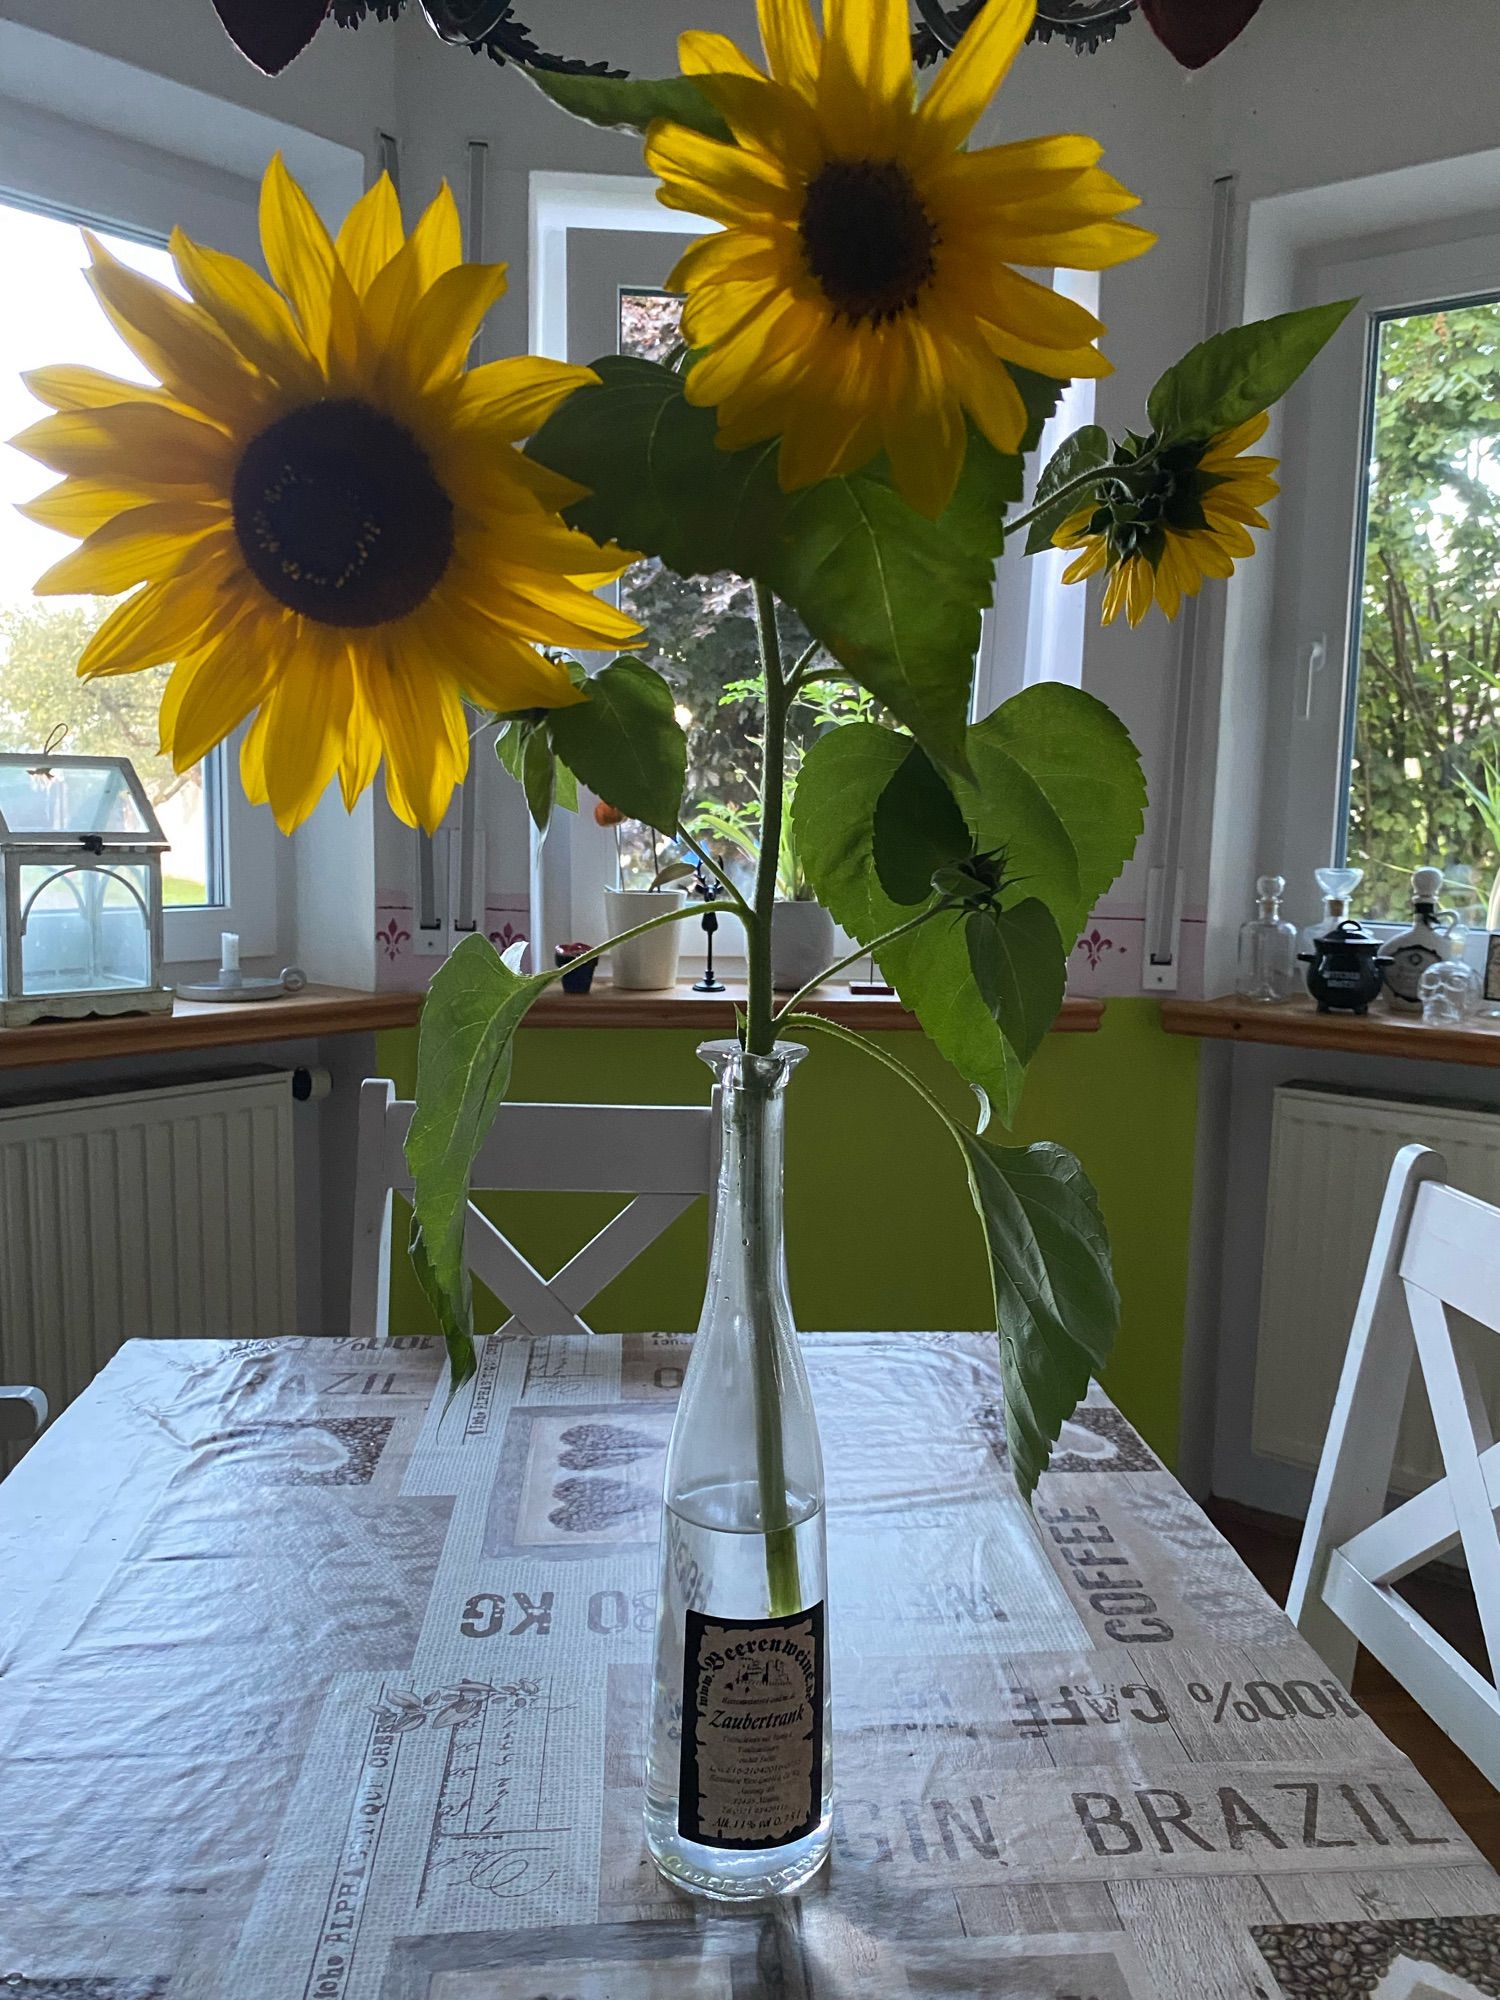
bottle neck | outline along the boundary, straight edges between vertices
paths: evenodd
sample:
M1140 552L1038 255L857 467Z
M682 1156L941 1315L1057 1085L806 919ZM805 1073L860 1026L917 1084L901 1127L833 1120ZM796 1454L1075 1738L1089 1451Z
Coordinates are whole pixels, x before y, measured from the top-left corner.
M729 1285L745 1299L753 1319L771 1318L787 1298L783 1217L785 1094L793 1070L805 1052L800 1046L780 1044L770 1056L749 1055L736 1044L709 1044L702 1053L718 1077L720 1155L710 1290Z

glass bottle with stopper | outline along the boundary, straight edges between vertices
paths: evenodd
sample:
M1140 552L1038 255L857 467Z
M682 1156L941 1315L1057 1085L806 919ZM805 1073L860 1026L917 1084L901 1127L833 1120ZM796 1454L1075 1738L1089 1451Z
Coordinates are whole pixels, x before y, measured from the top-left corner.
M1297 936L1295 926L1281 916L1281 902L1286 882L1280 874L1259 877L1256 884L1257 913L1240 929L1237 990L1240 998L1258 1003L1272 1003L1289 999L1297 989Z
M1378 957L1385 979L1387 1003L1393 1011L1415 1013L1421 1010L1421 980L1424 970L1447 959L1446 936L1457 920L1455 911L1437 907L1444 880L1442 869L1424 866L1412 872L1412 927L1386 945Z
M1352 895L1363 879L1364 869L1348 867L1327 867L1314 870L1314 878L1323 900L1323 914L1320 920L1306 926L1298 936L1298 953L1310 959L1315 953L1317 940L1334 929L1349 917Z

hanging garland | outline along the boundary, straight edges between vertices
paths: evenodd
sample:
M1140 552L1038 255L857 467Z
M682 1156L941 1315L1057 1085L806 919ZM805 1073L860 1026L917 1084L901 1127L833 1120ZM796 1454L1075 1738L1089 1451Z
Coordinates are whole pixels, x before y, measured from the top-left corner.
M1183 66L1197 69L1217 55L1246 27L1262 0L1040 0L1031 40L1064 39L1080 52L1099 49L1138 11ZM357 27L365 20L392 21L404 12L410 0L212 0L221 21L239 49L262 71L275 76L309 44L329 18L342 27ZM485 54L498 63L566 73L614 76L625 74L602 60L593 62L544 50L516 11L516 0L417 0L427 21L440 38ZM940 61L980 11L986 0L916 0L918 19L913 48L919 65Z

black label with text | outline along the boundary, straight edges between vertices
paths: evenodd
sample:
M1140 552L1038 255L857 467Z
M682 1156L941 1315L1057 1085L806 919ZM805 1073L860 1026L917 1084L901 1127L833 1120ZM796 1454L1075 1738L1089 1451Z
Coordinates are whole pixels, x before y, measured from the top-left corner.
M739 1620L686 1611L680 1790L678 1824L682 1836L712 1846L738 1850L768 1849L801 1839L816 1829L821 1815L823 1738L825 1612L822 1602L788 1617Z

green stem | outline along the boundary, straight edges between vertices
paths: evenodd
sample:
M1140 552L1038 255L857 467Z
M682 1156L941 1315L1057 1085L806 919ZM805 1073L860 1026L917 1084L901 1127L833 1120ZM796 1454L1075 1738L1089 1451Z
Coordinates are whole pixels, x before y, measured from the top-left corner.
M954 898L942 898L912 918L881 935L866 945L861 945L825 968L793 994L782 1006L774 1018L778 1026L786 1020L806 996L841 971L876 953L886 944L916 929L937 915L954 906Z
M665 924L701 916L706 910L738 915L735 904L722 901L701 903L689 901L679 907L652 918L580 953L565 966L542 970L539 976L549 982L560 979L565 971L570 971L578 965L597 958L617 945L640 936Z
M1123 477L1155 462L1155 453L1147 453L1127 467L1110 464L1092 468L1060 486L1019 516L1007 519L1003 525L1007 545L1021 531L1045 514L1054 510L1061 503L1109 480L1119 481Z
M883 1048L842 1024L816 1014L803 1014L783 1020L783 1025L820 1033L859 1049L900 1077L920 1096L957 1138L961 1130L952 1116L916 1074Z
M775 1027L770 946L785 796L785 741L789 700L775 618L775 598L765 584L753 584L757 634L765 692L765 727L762 749L760 844L753 895L753 917L747 928L748 980L745 1046L749 1053L769 1055L774 1047Z
M777 1318L767 1232L777 1191L769 1186L766 1129L771 1112L770 1082L747 1064L736 1101L745 1241L746 1300L752 1336L752 1382L760 1510L765 1536L769 1611L774 1616L788 1615L803 1608L794 1528L788 1520L781 1394L775 1352Z
M768 1104L765 1085L747 1062L744 1090L743 1174L757 1464L761 1518L765 1525L768 1598L772 1615L781 1616L803 1608L793 1528L787 1523L785 1466L782 1445L783 1411L776 1361L776 1308L771 1288L765 1232L768 1201L776 1197L766 1181L765 1132ZM748 979L744 1042L747 1055L772 1055L776 1034L771 963L771 936L785 799L786 722L791 696L784 672L772 591L758 581L753 584L758 644L765 694L765 726L762 744L760 838L750 920L746 924Z

